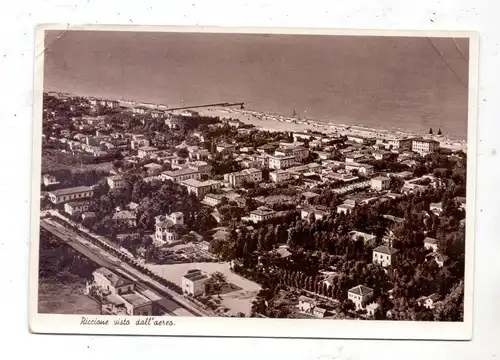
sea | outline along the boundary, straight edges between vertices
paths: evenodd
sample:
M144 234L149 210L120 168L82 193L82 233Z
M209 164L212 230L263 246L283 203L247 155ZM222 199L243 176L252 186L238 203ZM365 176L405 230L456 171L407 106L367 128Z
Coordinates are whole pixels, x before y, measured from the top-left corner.
M102 31L47 32L44 61L44 90L115 99L122 99L164 104L172 107L227 102L244 102L246 109L290 116L296 114L300 117L338 124L357 125L385 129L396 129L423 134L440 129L445 137L466 141L468 116L468 39L413 37L376 37L239 34L158 33Z

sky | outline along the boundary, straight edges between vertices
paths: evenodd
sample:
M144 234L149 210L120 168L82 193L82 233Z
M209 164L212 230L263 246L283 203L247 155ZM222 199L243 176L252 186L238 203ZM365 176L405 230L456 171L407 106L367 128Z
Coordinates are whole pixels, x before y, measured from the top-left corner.
M430 127L441 128L444 134L452 137L465 139L467 126L468 80L468 40L461 38L390 37L294 35L126 32L111 31L51 31L46 34L44 62L44 90L59 91L84 95L160 103L171 106L192 105L219 102L244 102L247 109L281 114L291 116L294 110L301 116L324 121L388 128L396 127L411 131L426 132Z

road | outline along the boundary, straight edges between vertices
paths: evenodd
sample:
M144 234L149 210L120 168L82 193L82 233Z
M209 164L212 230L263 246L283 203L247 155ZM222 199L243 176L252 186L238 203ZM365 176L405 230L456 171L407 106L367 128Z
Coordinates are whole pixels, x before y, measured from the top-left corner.
M141 282L143 286L148 287L159 293L166 298L165 304L171 304L171 313L176 316L213 316L215 315L199 307L181 295L168 288L124 262L120 260L105 250L91 243L73 231L66 228L56 222L46 218L42 218L40 222L40 226L68 244L87 257L102 266L108 267L116 271L119 270L128 276Z

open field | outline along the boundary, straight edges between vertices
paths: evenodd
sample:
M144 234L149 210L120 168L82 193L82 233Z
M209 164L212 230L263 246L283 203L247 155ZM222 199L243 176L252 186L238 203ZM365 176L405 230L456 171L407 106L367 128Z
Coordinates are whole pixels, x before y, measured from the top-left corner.
M98 304L87 296L83 294L84 286L83 282L68 284L62 284L53 279L41 279L39 284L38 311L39 313L62 314L76 314L89 315L100 314L100 312Z
M178 264L156 265L151 264L147 265L152 271L165 278L181 286L182 282L181 277L191 269L199 269L209 274L218 271L222 273L226 276L228 283L233 285L231 290L223 291L221 295L222 299L221 305L230 309L228 312L229 315L235 315L241 312L248 316L251 310L251 304L261 287L257 284L238 275L230 271L228 262L220 263L207 262L205 263L190 263Z

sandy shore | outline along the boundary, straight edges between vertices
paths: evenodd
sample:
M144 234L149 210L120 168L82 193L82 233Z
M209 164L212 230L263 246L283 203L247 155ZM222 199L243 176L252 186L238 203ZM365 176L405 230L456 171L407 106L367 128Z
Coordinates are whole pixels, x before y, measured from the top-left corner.
M367 137L373 137L387 139L398 137L422 137L422 135L403 131L395 129L391 130L387 130L377 129L360 126L328 123L311 120L299 119L277 115L260 113L253 111L230 108L209 108L205 109L200 109L200 114L208 116L218 116L221 118L231 118L240 120L244 123L253 125L264 130L271 131L290 131L295 132L316 131L328 134L355 135ZM426 135L425 138L433 139L440 142L440 147L456 150L461 150L465 151L467 146L465 141L458 140L436 136L432 136Z

